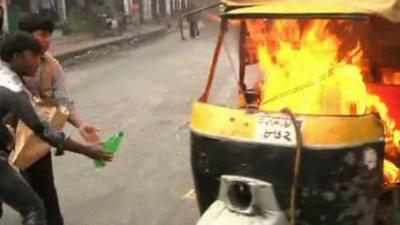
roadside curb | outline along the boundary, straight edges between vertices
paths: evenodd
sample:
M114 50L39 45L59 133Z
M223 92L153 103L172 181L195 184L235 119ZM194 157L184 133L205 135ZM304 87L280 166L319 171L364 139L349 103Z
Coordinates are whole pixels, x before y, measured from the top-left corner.
M137 35L131 35L119 38L105 42L101 43L91 44L90 43L85 47L68 51L63 53L55 54L56 59L62 62L68 59L85 53L89 51L98 49L113 45L117 45L127 43L133 42L138 43L142 43L159 38L163 37L168 34L168 29L163 27L164 28L155 29L151 31Z

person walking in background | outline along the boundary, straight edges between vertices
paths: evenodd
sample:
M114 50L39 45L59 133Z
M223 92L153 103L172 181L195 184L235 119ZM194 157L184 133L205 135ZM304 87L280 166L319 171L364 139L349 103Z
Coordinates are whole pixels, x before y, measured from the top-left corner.
M189 15L187 18L187 20L189 24L190 34L191 38L195 38L199 36L200 36L199 23L200 18L200 14L198 13L194 13L196 14ZM190 12L197 9L198 6L197 5L196 0L189 0L188 4L188 8L189 12Z
M130 6L130 10L132 22L134 28L134 32L137 33L139 32L140 26L140 6L137 1L139 0L133 0L132 4Z

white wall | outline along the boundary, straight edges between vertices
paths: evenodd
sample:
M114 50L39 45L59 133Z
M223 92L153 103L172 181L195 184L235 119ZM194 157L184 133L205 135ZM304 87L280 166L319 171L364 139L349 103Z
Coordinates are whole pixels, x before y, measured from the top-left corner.
M152 18L151 7L151 0L143 0L143 12L144 20L150 20Z
M170 0L166 0L166 11L167 15L171 15L172 11L171 4L170 5Z

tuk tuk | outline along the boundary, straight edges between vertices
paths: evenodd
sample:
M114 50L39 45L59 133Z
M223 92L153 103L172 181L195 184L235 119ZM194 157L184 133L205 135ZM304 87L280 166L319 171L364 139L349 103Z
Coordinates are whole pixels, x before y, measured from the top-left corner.
M205 90L199 100L193 104L191 123L191 162L197 200L202 217L198 224L203 225L267 224L272 225L364 225L389 224L380 205L384 194L396 189L399 177L400 115L398 100L400 96L400 27L400 0L362 0L358 1L332 0L222 0L220 31ZM210 102L210 96L227 33L235 33L238 44L237 80L232 88L237 98L234 107Z

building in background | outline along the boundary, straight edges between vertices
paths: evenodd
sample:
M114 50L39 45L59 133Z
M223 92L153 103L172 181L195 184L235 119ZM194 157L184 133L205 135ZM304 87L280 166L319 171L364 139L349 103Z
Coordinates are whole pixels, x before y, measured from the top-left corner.
M136 1L140 7L140 17L142 22L161 19L172 15L176 15L186 10L187 6L188 0L11 0L0 0L1 5L10 2L9 9L9 16L5 18L5 29L14 29L16 22L23 13L30 12L34 12L48 15L59 22L64 22L68 20L68 16L74 9L79 8L83 9L95 5L103 4L108 5L112 4L114 13L129 15L130 11L129 10L131 5ZM10 19L9 23L6 19Z

